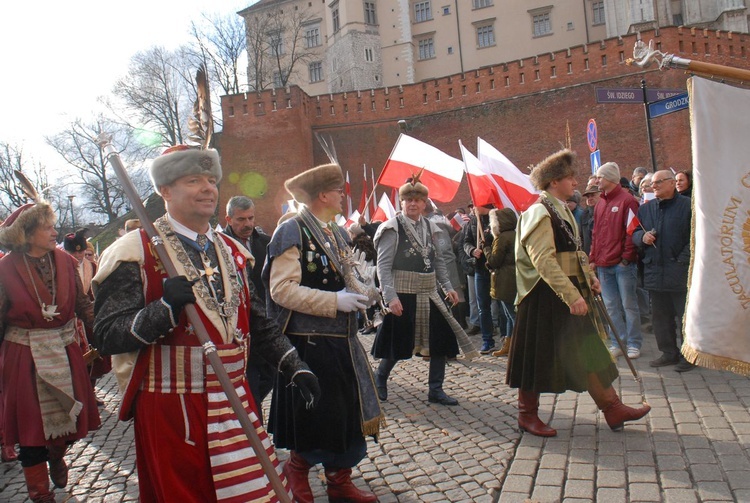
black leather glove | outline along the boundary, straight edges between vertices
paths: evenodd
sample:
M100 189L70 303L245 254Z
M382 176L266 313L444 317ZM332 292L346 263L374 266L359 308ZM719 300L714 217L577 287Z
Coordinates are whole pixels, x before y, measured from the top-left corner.
M184 275L166 279L163 285L163 293L162 298L172 309L175 318L179 315L185 305L189 303L196 303L196 298L193 289L194 282L189 281Z
M298 387L306 404L306 409L313 409L317 404L321 395L321 390L316 376L311 371L299 371L292 377L292 384Z

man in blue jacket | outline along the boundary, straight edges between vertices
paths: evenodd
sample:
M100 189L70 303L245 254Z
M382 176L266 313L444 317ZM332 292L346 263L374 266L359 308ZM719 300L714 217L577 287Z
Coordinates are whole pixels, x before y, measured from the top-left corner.
M658 347L662 354L659 358L650 362L650 366L657 367L676 365L675 370L681 372L692 370L694 366L682 358L677 343L677 332L676 319L683 320L687 292L688 270L690 258L691 208L690 198L677 194L674 174L669 170L661 170L654 174L651 182L656 198L639 207L638 216L641 226L633 234L633 242L643 252L644 274L644 288L650 292L653 329Z

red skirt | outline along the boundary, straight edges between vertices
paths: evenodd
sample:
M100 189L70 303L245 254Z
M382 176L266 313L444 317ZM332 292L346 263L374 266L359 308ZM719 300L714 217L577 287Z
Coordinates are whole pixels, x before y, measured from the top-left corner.
M35 367L30 347L5 340L0 347L0 358L2 365L0 384L4 406L2 421L4 428L4 441L6 445L18 444L25 447L49 445L51 441L45 438L36 384ZM100 419L95 397L80 347L74 342L66 347L71 372L75 398L84 405L77 419L76 432L53 440L69 442L86 437L90 431L100 428Z

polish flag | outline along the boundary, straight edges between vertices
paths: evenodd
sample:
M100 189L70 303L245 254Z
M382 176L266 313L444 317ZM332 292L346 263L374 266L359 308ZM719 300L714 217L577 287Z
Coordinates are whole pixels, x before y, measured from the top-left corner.
M371 168L371 188L370 188L372 196L370 199L370 215L374 214L377 209L375 198L376 196L375 192L376 184L376 179L374 173L374 169Z
M339 224L340 226L345 228L347 229L353 224L358 222L360 217L360 214L358 210L354 210L354 211L349 217L345 219L340 219L342 220Z
M496 179L488 173L479 160L464 147L459 139L459 144L467 175L467 179L473 204L476 206L483 206L488 204L492 204L499 208L509 207L515 211L516 209L503 190Z
M635 214L631 207L628 211L626 230L627 235L632 235L635 231L641 224L638 218Z
M468 223L470 219L466 214L456 213L450 222L453 228L458 232Z
M358 209L358 215L364 215L365 220L369 222L370 220L369 216L370 214L368 204L367 205L368 192L367 175L366 166L364 166L364 171L362 187L362 193L360 203Z
M500 152L482 139L478 137L477 142L478 157L484 169L498 184L511 202L514 209L519 212L524 211L538 199L538 192L531 183L528 176L520 171L517 167Z
M346 208L346 215L348 216L352 214L352 203L351 190L349 174L347 169L346 176L345 186Z
M377 208L374 212L372 216L372 222L381 221L379 222L384 222L396 216L396 211L389 198L385 193L383 193L378 204Z
M383 185L391 187L401 187L407 179L416 174L424 167L424 171L420 180L429 190L429 197L440 202L451 202L456 194L463 177L463 163L434 147L402 133L399 137L381 173L377 183Z

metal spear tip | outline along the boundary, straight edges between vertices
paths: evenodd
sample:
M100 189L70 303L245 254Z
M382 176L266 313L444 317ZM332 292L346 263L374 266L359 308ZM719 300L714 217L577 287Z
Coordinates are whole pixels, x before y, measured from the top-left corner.
M101 149L103 149L109 145L111 145L113 136L112 134L106 132L102 132L96 137L96 141L97 145L99 145Z

